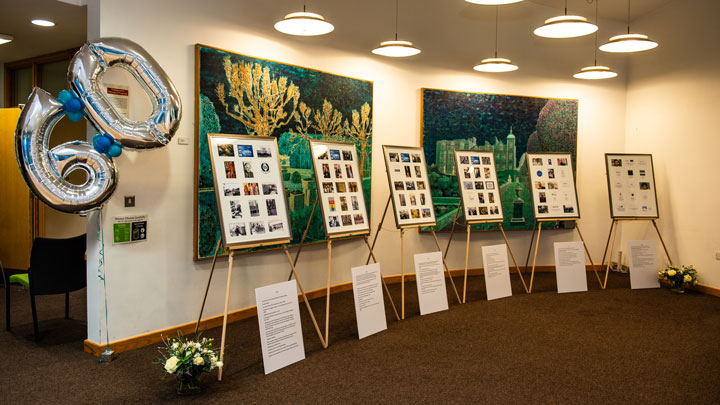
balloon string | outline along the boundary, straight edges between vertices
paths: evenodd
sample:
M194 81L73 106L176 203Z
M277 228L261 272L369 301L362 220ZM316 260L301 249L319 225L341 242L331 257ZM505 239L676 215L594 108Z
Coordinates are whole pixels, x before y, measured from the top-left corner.
M99 279L103 281L103 293L105 314L106 336L106 343L107 345L98 363L102 363L106 355L110 352L109 337L108 311L107 298L106 283L104 271L104 233L102 223L102 209L98 210L97 223L98 228L97 235L97 239L100 244L97 275ZM100 325L100 335L102 335L102 328Z

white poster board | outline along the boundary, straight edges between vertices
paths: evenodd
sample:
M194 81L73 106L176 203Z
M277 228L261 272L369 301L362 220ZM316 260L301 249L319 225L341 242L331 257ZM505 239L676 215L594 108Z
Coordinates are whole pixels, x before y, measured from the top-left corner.
M351 269L352 274L353 292L359 339L362 339L368 336L387 329L384 303L382 293L380 263L375 263L370 265L355 267Z
M221 224L221 233L223 244L227 247L239 246L257 243L269 244L286 242L292 239L288 211L276 138L253 136L216 134L208 134L208 146L210 154L218 211Z
M635 241L628 241L629 263L629 268L631 289L660 288L660 283L658 277L659 270L657 244L654 240L637 240Z
M454 152L460 196L462 201L464 214L467 221L500 221L504 220L500 191L498 185L494 156L493 151L455 150Z
M338 234L366 234L370 232L368 215L363 192L362 177L359 171L358 161L355 144L335 142L310 140L310 146L317 185L318 196L322 211L326 235L330 236Z
M570 153L528 153L525 158L529 173L531 191L534 205L534 214L537 219L548 218L580 218L578 201L573 172L572 158Z
M255 289L256 301L265 375L304 359L305 355L298 301L296 280L292 280Z
M605 153L606 170L612 218L659 218L656 193L652 155L648 154L631 154Z
M566 293L571 292L588 291L587 282L583 242L558 242L554 243L554 247L556 268L556 273L558 293Z
M397 227L422 225L431 226L436 225L436 220L423 148L419 147L391 146L383 145L383 151L391 194Z
M499 244L501 245L483 246L482 249L483 263L485 280L487 297L488 300L492 300L507 297L512 295L507 252L507 248L505 244Z
M448 304L446 288L443 271L442 252L437 252L423 253L414 255L414 259L416 274L416 282L418 293L418 297L421 315L424 315L448 309Z

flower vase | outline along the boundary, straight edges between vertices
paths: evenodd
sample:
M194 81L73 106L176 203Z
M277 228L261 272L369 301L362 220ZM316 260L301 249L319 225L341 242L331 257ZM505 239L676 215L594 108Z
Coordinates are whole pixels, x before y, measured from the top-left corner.
M677 294L683 294L685 293L685 289L683 284L679 284L681 285L673 285L670 290Z
M183 396L196 394L201 392L201 387L199 381L199 376L182 375L177 377L177 394Z

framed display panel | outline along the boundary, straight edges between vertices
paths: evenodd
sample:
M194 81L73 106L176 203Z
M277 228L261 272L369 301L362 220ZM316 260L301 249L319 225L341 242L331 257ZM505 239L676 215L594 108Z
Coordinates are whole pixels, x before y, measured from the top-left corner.
M655 184L653 160L651 154L640 154L606 153L605 158L611 216L613 218L658 218L659 214Z
M493 151L504 216L502 225L506 230L521 229L532 229L534 220L530 183L527 176L526 153L539 153L560 152L571 153L574 161L576 156L578 132L578 100L503 94L498 94L423 88L421 92L421 144L425 152L437 220L436 231L450 231L461 199L458 192L454 150ZM566 228L574 226L572 221L545 222L543 229ZM496 224L474 224L472 230L495 230Z
M527 164L532 192L535 219L580 218L579 207L573 170L572 157L570 153L527 153Z
M485 222L493 221L500 222L504 221L499 185L495 166L494 153L490 151L462 150L455 150L454 154L457 171L458 185L465 217L467 222L471 223L476 221Z
M215 188L216 201L221 225L221 235L224 246L230 248L259 244L270 244L287 242L292 238L283 178L278 151L277 139L270 137L218 134L208 134L207 139Z
M397 228L412 226L435 226L436 220L428 177L428 173L424 155L423 148L419 147L391 146L383 145L383 151Z
M251 56L200 44L195 46L195 168L193 250L195 260L211 259L220 236L220 221L216 204L206 134L215 133L271 136L277 139L283 173L284 186L288 197L288 208L293 237L288 247L298 246L310 217L317 194L316 183L308 139L314 139L355 143L365 194L365 202L370 202L371 187L373 82ZM321 210L317 209L312 216L313 220L304 240L305 244L312 244L326 241ZM235 253L273 249L276 247L257 247ZM219 255L228 254L224 248Z
M358 159L355 145L350 143L310 140L310 146L317 185L319 204L321 205L325 229L327 237L366 234L370 232L368 215L364 198L364 193L358 163Z

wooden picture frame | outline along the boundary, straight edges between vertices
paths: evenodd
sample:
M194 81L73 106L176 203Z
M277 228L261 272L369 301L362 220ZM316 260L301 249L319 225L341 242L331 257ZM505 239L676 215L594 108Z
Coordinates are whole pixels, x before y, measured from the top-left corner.
M606 172L611 218L640 218L655 219L659 218L659 212L652 154L605 153Z

